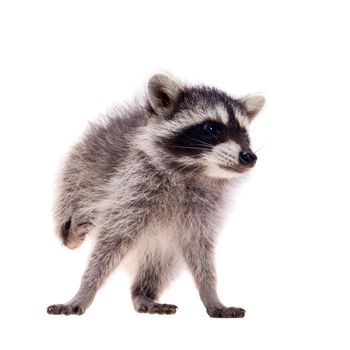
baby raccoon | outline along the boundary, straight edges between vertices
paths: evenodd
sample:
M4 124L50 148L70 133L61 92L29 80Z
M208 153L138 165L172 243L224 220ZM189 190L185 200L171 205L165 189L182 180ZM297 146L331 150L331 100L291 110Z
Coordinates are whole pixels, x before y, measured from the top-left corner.
M159 303L159 296L180 266L184 262L192 273L204 306L211 317L244 317L245 309L224 306L218 298L216 290L216 277L213 258L216 236L221 227L225 193L237 176L245 173L255 165L257 158L251 149L248 131L250 123L262 108L265 101L260 95L236 99L215 88L203 86L187 86L165 75L155 75L149 81L146 102L131 108L117 111L102 123L91 125L81 142L74 147L64 167L55 207L55 217L58 233L65 245L70 248L77 248L91 230L96 231L96 242L77 293L68 303L51 305L47 309L48 314L83 314L93 301L95 294L113 270L123 261L131 265L134 279L131 291L135 311L146 313L173 314L178 309L175 305Z

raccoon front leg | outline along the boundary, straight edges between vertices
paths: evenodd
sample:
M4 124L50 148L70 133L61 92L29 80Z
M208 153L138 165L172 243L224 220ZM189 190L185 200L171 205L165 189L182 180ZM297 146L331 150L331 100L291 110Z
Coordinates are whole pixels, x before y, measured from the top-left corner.
M216 273L214 265L214 252L213 254L214 247L212 242L207 238L207 235L202 235L199 231L196 235L197 239L191 239L190 241L183 244L183 254L186 262L193 276L199 292L202 301L210 317L221 318L240 318L245 316L245 309L234 307L225 307L221 302L218 297L216 289Z
M132 293L132 298L135 310L140 313L163 314L172 314L176 313L177 305L158 303L157 299L167 283L174 267L174 258L168 255L164 256L160 253L159 255L149 256L143 261L141 265L131 289Z

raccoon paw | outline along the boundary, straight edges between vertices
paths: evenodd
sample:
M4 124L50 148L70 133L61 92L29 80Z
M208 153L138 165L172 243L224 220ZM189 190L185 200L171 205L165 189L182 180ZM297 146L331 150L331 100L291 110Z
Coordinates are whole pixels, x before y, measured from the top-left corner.
M52 305L47 308L47 314L58 315L62 314L67 315L82 315L85 311L85 309L81 304L77 303L69 303L65 304L56 304Z
M141 313L160 314L175 314L177 310L177 306L175 305L170 304L150 303L142 303L137 307L136 311Z
M231 307L210 307L207 309L207 313L208 313L210 317L217 318L243 318L245 315L245 310L241 308Z

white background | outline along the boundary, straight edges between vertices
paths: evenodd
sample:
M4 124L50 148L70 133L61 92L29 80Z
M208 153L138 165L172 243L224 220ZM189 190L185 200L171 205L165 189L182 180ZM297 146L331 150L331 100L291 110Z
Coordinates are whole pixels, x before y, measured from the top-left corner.
M1 285L1 349L41 348L46 349L120 348L167 349L196 348L253 349L350 349L349 222L349 72L349 12L344 1L160 1L2 1L0 7L1 62L0 85L1 243L0 247ZM202 82L219 87L234 95L261 92L267 97L266 107L254 124L252 135L259 159L256 169L235 197L236 203L218 244L217 261L220 297L226 305L243 307L248 311L245 319L210 319L201 304L190 275L185 272L164 295L163 301L179 305L176 316L139 315L133 310L129 295L129 279L118 270L99 293L90 309L81 317L50 316L45 313L48 304L68 301L76 291L91 245L89 240L79 250L71 251L62 247L54 235L51 211L54 179L61 161L87 125L114 103L121 103L141 93L148 76L163 69L189 82Z

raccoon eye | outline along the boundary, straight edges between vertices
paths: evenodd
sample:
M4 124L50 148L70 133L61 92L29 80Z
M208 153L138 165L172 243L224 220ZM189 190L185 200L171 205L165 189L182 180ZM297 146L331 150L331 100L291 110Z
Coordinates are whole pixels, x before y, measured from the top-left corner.
M208 122L203 124L203 130L206 134L211 135L218 135L220 133L220 129L221 129L217 123L213 122Z

